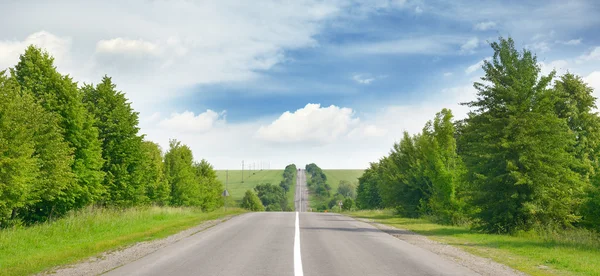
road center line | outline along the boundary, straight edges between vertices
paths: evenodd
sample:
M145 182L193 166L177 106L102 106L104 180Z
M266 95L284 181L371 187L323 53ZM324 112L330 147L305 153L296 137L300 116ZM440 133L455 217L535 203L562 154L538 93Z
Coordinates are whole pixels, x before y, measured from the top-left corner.
M295 228L294 249L294 275L297 276L303 276L303 270L301 256L300 243L300 239L299 218L299 212L296 212L295 224Z

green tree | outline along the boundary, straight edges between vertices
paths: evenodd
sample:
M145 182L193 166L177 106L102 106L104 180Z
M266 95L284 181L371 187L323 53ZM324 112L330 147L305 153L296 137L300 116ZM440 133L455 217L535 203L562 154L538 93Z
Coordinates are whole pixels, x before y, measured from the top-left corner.
M571 151L580 162L571 164L572 169L582 175L586 183L590 183L587 190L587 195L584 199L582 207L583 222L588 226L595 227L600 231L600 180L598 155L600 136L600 119L595 111L596 107L595 103L596 99L593 95L593 89L586 84L579 76L568 73L556 80L553 91L556 98L555 110L558 116L566 121L569 128L574 134L576 142Z
M356 186L348 181L346 180L340 180L337 190L337 194L339 194L345 197L349 198L353 198L356 196L355 189L356 191Z
M195 163L194 165L197 181L199 182L200 196L200 206L203 210L207 211L211 211L219 207L223 206L224 202L222 196L221 196L224 189L223 185L218 179L216 173L211 164L207 161L203 159L200 163Z
M343 210L347 211L352 209L354 206L355 201L351 198L347 198L343 200L342 210Z
M49 219L67 211L56 206L66 206L70 199L65 192L75 184L74 177L71 171L71 167L73 160L69 145L64 141L58 125L59 120L55 115L46 111L36 103L31 94L26 91L22 91L15 79L6 77L5 72L1 70L0 75L0 226L6 226L12 224L11 220L21 218L30 223Z
M491 46L494 51L493 60L484 62L483 68L485 72L482 82L475 83L478 99L467 104L474 109L469 115L461 140L465 144L463 157L474 189L473 204L479 208L478 216L484 229L493 232L510 232L521 229L527 230L538 224L550 224L569 225L579 219L574 213L584 185L580 175L571 170L572 163L578 162L568 150L575 144L575 137L570 131L566 122L557 116L554 109L556 102L548 86L553 77L554 72L547 76L540 75L540 69L534 54L527 50L517 51L511 38L500 38L498 42L492 42Z
M60 116L59 124L65 140L74 151L74 161L71 169L76 174L77 185L65 190L65 197L71 200L59 202L67 206L55 206L61 210L81 207L99 200L105 191L102 182L104 175L101 169L103 164L101 145L98 136L98 130L93 125L95 120L86 110L82 101L82 96L76 84L70 77L60 75L53 64L54 60L49 54L33 46L29 46L20 58L18 63L12 72L23 90L31 92L39 104L46 110Z
M382 203L381 196L379 191L379 187L381 180L379 173L379 165L378 161L370 164L370 166L363 174L359 179L359 183L357 187L356 205L360 209L378 209L382 208Z
M255 193L251 190L247 190L243 198L240 206L245 209L252 211L264 211L265 209L261 201Z
M123 93L116 90L116 86L109 77L105 76L97 86L87 85L83 87L83 100L88 110L95 118L94 125L99 131L99 137L102 142L102 156L105 161L103 170L106 174L103 183L107 190L107 202L111 204L126 206L136 205L147 202L145 183L141 181L145 172L141 170L142 156L142 138L139 134L139 125L138 113L134 111Z
M165 155L165 174L168 182L171 186L171 204L175 206L200 206L200 188L199 182L196 177L196 171L193 164L193 157L192 152L188 146L182 144L176 140L170 140L169 149Z
M254 188L263 205L267 207L267 211L279 211L288 209L287 198L285 195L285 191L279 186L268 183L264 183L256 186Z
M159 145L153 142L148 141L144 141L141 146L142 152L142 161L140 169L142 175L141 182L146 184L146 194L152 203L162 206L168 205L170 201L170 187L166 179L162 153Z

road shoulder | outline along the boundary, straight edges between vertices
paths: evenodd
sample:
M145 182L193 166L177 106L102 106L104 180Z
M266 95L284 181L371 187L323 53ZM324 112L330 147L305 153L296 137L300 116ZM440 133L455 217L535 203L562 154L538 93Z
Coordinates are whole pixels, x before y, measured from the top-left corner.
M355 218L354 219L370 224L388 234L403 241L427 250L459 264L472 270L481 275L528 275L502 264L496 262L490 259L474 255L456 247L446 244L431 240L424 236L405 229L401 229L376 222L371 219Z
M98 275L109 271L139 259L173 243L222 223L238 215L230 215L218 219L205 221L198 225L162 239L136 243L126 248L112 251L105 252L98 256L92 257L82 262L49 270L36 275L60 275L71 276Z

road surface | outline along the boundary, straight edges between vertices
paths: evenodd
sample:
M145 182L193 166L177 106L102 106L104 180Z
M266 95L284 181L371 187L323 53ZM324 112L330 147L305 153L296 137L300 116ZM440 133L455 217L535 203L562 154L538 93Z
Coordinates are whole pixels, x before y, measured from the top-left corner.
M297 171L297 179L295 195L295 210L299 212L304 212L308 211L308 190L306 184L306 177L305 170L301 169L302 170Z
M414 246L381 231L368 224L342 215L329 213L299 212L306 210L306 192L300 192L296 202L297 212L277 212L249 213L232 218L228 221L174 243L140 259L111 271L106 275L257 275L292 276L346 275L476 275L474 272L424 249ZM305 178L302 170L298 177L297 190L305 191Z

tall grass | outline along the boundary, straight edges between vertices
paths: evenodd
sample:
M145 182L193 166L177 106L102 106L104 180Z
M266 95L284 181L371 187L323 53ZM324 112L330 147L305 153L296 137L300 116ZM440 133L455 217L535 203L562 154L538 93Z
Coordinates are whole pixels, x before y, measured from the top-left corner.
M121 210L115 209L87 209L73 213L58 220L29 227L18 227L0 230L0 275L26 275L39 272L55 266L73 263L109 250L120 248L137 242L165 237L208 220L216 219L224 216L242 213L242 209L222 209L206 213L193 208L155 207L148 207Z

